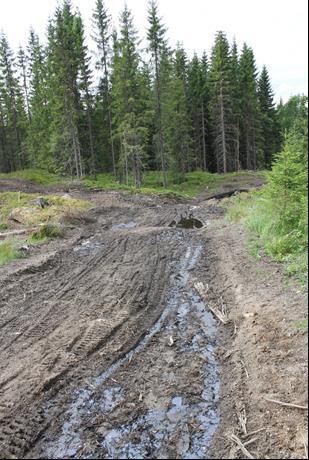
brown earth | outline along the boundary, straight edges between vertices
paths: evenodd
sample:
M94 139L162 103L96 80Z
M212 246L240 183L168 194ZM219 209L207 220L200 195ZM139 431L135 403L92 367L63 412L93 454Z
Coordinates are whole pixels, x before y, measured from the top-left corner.
M306 458L307 410L270 403L267 398L305 406L307 401L306 382L306 352L307 334L297 330L294 323L305 318L305 294L295 285L286 283L281 266L265 260L257 261L248 256L243 230L227 223L216 201L205 201L205 195L190 201L151 196L132 196L115 192L99 192L82 196L93 201L92 220L81 228L69 231L65 239L34 248L27 259L10 263L0 269L0 458L248 458ZM219 325L207 307L221 308L223 303L230 321ZM182 224L192 224L191 215L204 224L203 228L180 228L169 225L186 217ZM202 299L194 288L196 281L208 286L206 297ZM228 435L233 434L247 447L245 454ZM242 428L239 419L247 419Z

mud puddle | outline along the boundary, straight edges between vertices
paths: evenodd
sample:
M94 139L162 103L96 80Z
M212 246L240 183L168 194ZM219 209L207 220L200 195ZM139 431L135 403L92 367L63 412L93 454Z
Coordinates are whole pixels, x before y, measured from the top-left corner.
M209 312L197 294L189 286L190 274L200 255L202 247L189 247L183 259L175 265L165 309L159 318L149 330L139 344L92 381L87 387L79 390L66 413L60 436L46 443L42 454L48 458L169 458L171 444L176 445L175 455L179 458L204 458L211 439L219 423L217 404L219 389L219 375L214 353L216 326L215 320ZM166 398L164 406L159 408L155 404L142 407L142 399L135 402L132 406L141 405L140 411L134 412L122 423L110 423L108 429L98 430L91 429L92 434L89 441L89 431L85 434L83 427L91 425L99 416L106 420L119 410L129 397L127 384L119 385L117 373L140 357L147 360L153 353L149 351L150 344L158 337L168 340L168 346L186 366L188 361L197 360L201 361L201 390L198 397L192 398L190 391L176 391ZM162 367L162 382L164 386L164 366L161 362L162 355L159 349L157 359ZM139 367L139 372L143 374L143 369Z
M191 215L188 216L190 217L181 217L178 221L174 220L170 223L169 227L181 228L186 229L199 229L203 227L204 225L202 221L196 218Z

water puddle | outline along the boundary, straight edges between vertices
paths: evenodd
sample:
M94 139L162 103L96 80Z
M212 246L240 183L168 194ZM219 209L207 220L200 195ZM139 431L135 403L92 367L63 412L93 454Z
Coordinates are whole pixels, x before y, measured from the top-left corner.
M131 221L127 223L123 223L117 224L112 225L112 230L126 229L130 229L135 228L137 227L137 223L133 222L135 221Z
M180 263L173 280L169 298L164 311L139 344L91 382L89 386L79 391L73 401L67 414L67 421L63 424L61 437L49 443L44 453L49 458L73 458L82 450L84 458L121 458L125 459L146 458L169 458L171 441L176 435L177 443L173 442L173 452L181 459L205 459L205 453L219 422L217 403L219 392L219 373L214 352L216 329L215 320L195 291L186 288L191 271L201 253L201 246L194 249L189 248ZM203 390L199 399L193 403L189 401L187 395L177 394L172 396L167 408L152 409L138 418L126 424L113 428L106 432L96 441L97 447L87 450L82 439L84 422L99 412L105 414L112 413L125 399L125 391L119 386L114 386L103 389L99 398L100 387L122 366L143 350L156 333L172 330L177 333L177 345L180 353L189 353L194 361L196 353L204 357ZM196 332L189 344L186 338L186 334L182 334L190 325L193 314L198 325ZM168 317L172 312L177 321L169 322Z
M92 254L96 252L101 248L104 243L102 242L94 241L95 237L96 236L93 236L83 241L78 245L73 248L73 252L74 252L80 256L86 256L90 254Z

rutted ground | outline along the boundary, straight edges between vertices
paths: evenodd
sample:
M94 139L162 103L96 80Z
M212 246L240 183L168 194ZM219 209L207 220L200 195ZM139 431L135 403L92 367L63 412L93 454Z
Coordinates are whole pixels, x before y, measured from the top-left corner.
M214 339L213 320L190 286L191 272L204 251L197 230L187 230L169 226L173 220L178 221L181 215L190 214L189 207L172 201L143 197L123 197L115 193L104 193L96 197L95 223L86 227L78 239L73 236L66 247L45 256L44 261L28 260L21 269L16 261L1 272L1 394L1 428L0 435L2 454L19 457L24 455L56 458L79 455L111 455L119 449L119 453L127 450L130 443L123 434L120 441L108 442L112 430L128 429L127 425L137 419L136 437L141 428L143 418L158 411L157 431L160 439L152 443L139 442L147 455L157 455L164 451L176 456L181 452L184 456L191 448L198 457L203 457L210 435L217 423L216 406L218 378L212 347ZM180 415L187 442L182 446L170 440ZM118 394L120 399L113 410L104 411L104 394L112 398ZM149 421L148 432L154 434L153 422ZM206 219L206 214L201 214L198 219ZM190 441L194 436L196 448Z
M90 213L93 221L80 230L72 231L62 243L53 242L33 251L29 258L0 268L0 455L15 458L223 458L242 455L240 450L231 450L231 442L224 436L231 427L240 436L237 415L247 409L249 431L261 428L266 420L270 428L250 446L252 453L271 458L296 458L304 447L290 436L283 443L284 418L276 406L274 419L260 401L265 394L263 387L268 378L267 360L256 361L256 343L263 335L263 325L258 316L258 329L253 323L252 311L245 312L249 295L251 308L262 308L267 321L268 309L275 318L281 299L276 287L273 294L252 277L253 272L238 234L223 226L221 209L200 200L190 202L154 197L124 195L114 192L89 194L96 208ZM297 385L304 384L305 370L298 367L301 362L299 336L293 336L289 342L291 359L298 369L293 386L295 399ZM207 302L218 302L222 297L233 323L220 327L208 309ZM287 396L281 393L287 384L284 362L281 362L280 386L272 380L273 396ZM193 287L196 280L210 285L209 299L201 299ZM198 219L207 228L180 229L177 224L185 216L198 227ZM260 298L266 305L255 304L253 296L254 288L261 288ZM303 411L292 420L304 429ZM294 292L294 303L300 302L296 317L304 299ZM268 358L274 373L275 363L270 349ZM239 270L244 256L247 276ZM241 351L242 366L239 372L238 355ZM242 343L247 346L247 356L243 356ZM249 323L240 320L246 312ZM245 340L245 326L249 332L249 340ZM221 418L220 429L211 443ZM256 372L263 364L265 372ZM246 377L244 369L248 369L250 380Z

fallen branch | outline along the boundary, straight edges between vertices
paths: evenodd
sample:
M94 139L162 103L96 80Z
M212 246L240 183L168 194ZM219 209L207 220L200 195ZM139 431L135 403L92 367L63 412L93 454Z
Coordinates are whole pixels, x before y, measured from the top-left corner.
M224 308L222 308L221 312L220 310L212 306L207 300L207 290L202 282L198 282L194 284L194 287L200 296L204 299L206 304L208 307L212 312L219 320L221 322L224 324L227 324L229 320L228 321L228 317Z
M291 403L288 403L273 399L269 398L266 398L264 399L270 402L276 403L276 404L288 407L301 409L302 410L308 410L308 406L304 406Z
M30 228L27 228L15 230L10 231L6 232L0 233L0 240L8 237L20 235L26 234L38 229L38 227L34 227Z
M247 421L246 412L244 408L243 411L238 414L238 417L240 425L244 435L247 435Z
M250 452L249 452L241 441L235 434L230 434L232 435L227 435L227 438L234 442L241 450L246 457L250 459L254 459L254 458Z
M261 428L259 429L258 429L246 434L245 437L249 437L253 435L261 432L266 430L266 428Z

